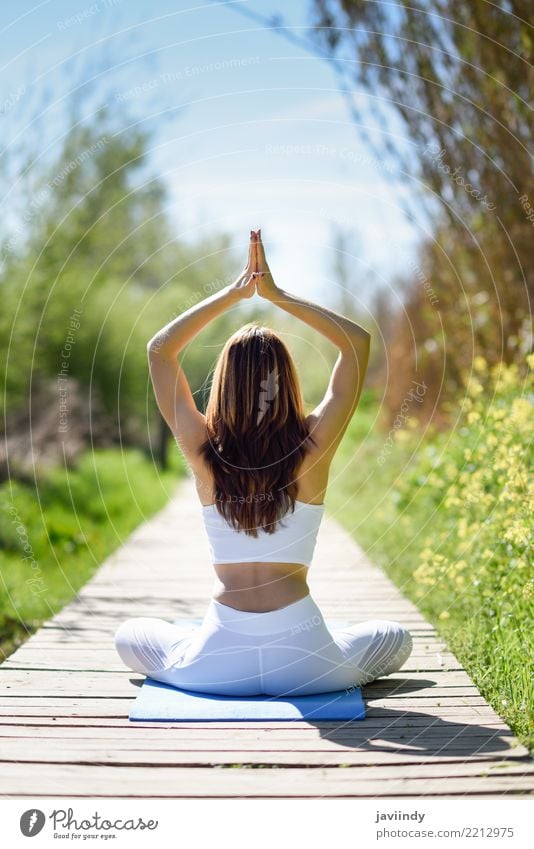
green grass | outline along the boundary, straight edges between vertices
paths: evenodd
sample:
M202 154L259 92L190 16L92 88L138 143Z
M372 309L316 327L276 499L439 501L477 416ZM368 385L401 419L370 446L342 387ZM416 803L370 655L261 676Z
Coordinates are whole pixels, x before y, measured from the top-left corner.
M421 431L414 418L406 417L390 442L374 421L375 406L367 396L352 422L332 465L328 505L375 563L379 563L403 593L415 603L449 645L488 702L532 751L534 747L534 682L531 663L534 656L534 576L531 545L534 486L531 478L532 386L528 387L529 376L513 367L490 373L480 358L455 415L459 416L452 430L441 434Z
M0 485L0 572L2 579L0 590L0 660L6 657L45 621L67 604L98 568L104 559L122 544L135 527L164 506L185 469L179 451L171 451L170 467L165 473L157 469L155 463L138 450L107 449L84 453L74 469L54 469L41 476L34 488L19 482Z

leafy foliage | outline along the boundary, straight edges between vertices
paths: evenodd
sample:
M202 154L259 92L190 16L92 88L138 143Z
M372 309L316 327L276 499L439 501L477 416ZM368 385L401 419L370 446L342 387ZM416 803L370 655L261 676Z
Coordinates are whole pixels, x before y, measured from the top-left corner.
M60 151L54 161L35 161L19 175L23 193L32 188L39 202L21 207L18 225L4 226L0 272L3 307L0 317L0 380L5 387L1 409L10 422L16 412L29 405L36 386L61 374L77 380L89 395L102 401L105 412L112 422L115 439L143 446L147 441L147 409L151 420L157 408L148 381L146 343L153 334L190 304L202 299L230 281L230 265L234 266L229 237L221 234L189 246L175 239L167 212L167 198L162 182L151 175L147 159L149 137L135 126L124 133L120 115L112 116L102 108L89 124L74 124L64 136ZM210 368L215 352L206 344L195 362L191 382L197 392ZM219 321L218 328L231 326L228 316Z
M424 433L414 417L408 419L407 426L394 431L392 448L383 465L376 463L385 443L368 420L362 431L350 430L331 473L338 483L329 502L367 551L440 630L488 700L524 739L533 744L534 700L533 679L525 659L534 655L534 578L532 550L532 517L534 513L534 488L531 435L534 410L533 355L528 356L529 371L519 364L489 366L483 358L476 358L474 372L463 373L465 396L458 410L455 427L449 431Z
M313 0L313 22L318 43L342 60L344 83L358 92L351 105L361 134L404 189L408 178L413 202L404 204L402 192L397 197L411 220L416 220L423 232L415 268L401 268L395 285L404 290L405 304L389 325L387 348L395 365L394 379L388 382L387 402L392 419L412 379L424 380L431 387L420 410L427 420L443 411L443 402L462 390L461 372L480 354L490 363L520 361L531 348L530 303L534 289L532 221L534 213L534 172L530 150L532 130L530 95L533 83L531 5L525 0L498 5L479 0L463 3L433 0L417 5L367 2L363 0Z

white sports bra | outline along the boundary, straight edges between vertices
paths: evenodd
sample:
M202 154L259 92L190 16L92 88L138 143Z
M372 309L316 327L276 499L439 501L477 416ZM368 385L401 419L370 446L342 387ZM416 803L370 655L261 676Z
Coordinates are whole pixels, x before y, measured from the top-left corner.
M268 534L261 526L257 530L258 536L254 537L232 527L218 511L215 504L202 505L202 514L213 563L256 562L277 562L298 563L309 567L312 561L318 532L324 511L324 504L312 504L296 500L294 512L288 511L277 524L274 534Z

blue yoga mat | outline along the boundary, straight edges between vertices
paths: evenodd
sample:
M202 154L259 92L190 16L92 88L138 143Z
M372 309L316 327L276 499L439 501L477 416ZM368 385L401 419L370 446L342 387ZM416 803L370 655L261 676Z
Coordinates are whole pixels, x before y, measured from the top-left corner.
M130 721L203 721L227 721L350 720L365 720L365 707L360 688L296 697L274 697L265 695L246 697L236 697L197 693L176 688L147 677L129 713ZM200 624L201 620L189 619L177 619L174 624L184 626L184 632ZM335 622L326 622L328 629L342 628L346 623Z

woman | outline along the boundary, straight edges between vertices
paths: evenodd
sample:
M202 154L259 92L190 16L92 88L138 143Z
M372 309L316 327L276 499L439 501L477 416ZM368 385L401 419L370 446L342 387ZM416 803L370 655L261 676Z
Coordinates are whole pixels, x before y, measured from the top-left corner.
M379 618L330 633L308 589L307 576L323 511L330 463L359 401L368 361L370 336L358 324L318 305L296 297L276 285L266 259L260 231L251 231L247 266L235 282L190 309L159 331L148 344L150 371L158 406L175 436L194 475L216 575L216 586L201 625L184 636L183 630L169 622L147 616L124 621L115 634L116 649L127 667L184 690L234 696L292 696L336 691L360 685L400 669L412 650L411 634L398 623ZM217 361L205 416L198 410L177 356L213 318L243 299L256 293L325 335L340 351L323 401L306 417L299 382L289 351L275 331L250 323L229 338Z

